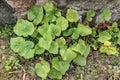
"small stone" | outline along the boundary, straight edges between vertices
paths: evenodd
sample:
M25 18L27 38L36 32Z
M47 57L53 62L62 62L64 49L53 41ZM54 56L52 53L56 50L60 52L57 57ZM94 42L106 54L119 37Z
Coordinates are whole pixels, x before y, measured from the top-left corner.
M13 8L4 0L0 0L0 26L2 26L6 24L14 24L16 21L16 17L14 16L14 12L15 12Z

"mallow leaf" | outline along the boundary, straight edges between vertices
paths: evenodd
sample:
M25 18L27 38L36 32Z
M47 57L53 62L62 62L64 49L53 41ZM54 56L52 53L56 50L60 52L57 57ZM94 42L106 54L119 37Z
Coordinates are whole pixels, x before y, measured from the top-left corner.
M120 46L120 38L117 39L117 44L119 44Z
M33 23L26 20L20 19L19 19L14 27L13 32L14 30L15 34L19 35L17 36L22 36L26 37L33 34L33 33L35 29Z
M67 12L66 17L69 22L77 22L79 18L78 12L76 10L72 9L68 9Z
M39 46L39 44L36 44L35 49L35 54L43 54L45 50L45 49Z
M95 15L95 11L93 10L89 10L87 13L87 17L86 17L88 21L92 21L92 17L96 16Z
M52 67L56 69L57 71L61 72L62 75L66 74L65 73L69 68L69 63L65 61L57 59L59 58L57 57L56 57L52 59Z
M37 6L32 6L28 11L28 18L31 22L32 20L34 24L37 25L42 21L44 15L43 10L44 9L40 6L36 5Z
M51 23L49 27L52 29L52 36L60 36L61 32L61 28L59 26L52 24Z
M82 55L84 55L85 52L87 47L85 43L81 38L78 43L74 43L71 47L73 51L78 53Z
M24 49L23 51L19 52L18 53L18 54L26 59L29 59L34 57L35 50L33 49Z
M102 20L109 21L111 18L112 14L109 8L105 8L103 11L101 16Z
M92 29L87 25L82 24L78 24L78 28L80 32L81 37L82 36L86 36L90 34L92 34Z
M47 50L50 48L52 41L52 37L50 36L47 37L46 35L46 38L41 37L39 40L39 46Z
M86 58L80 55L79 55L72 61L78 65L83 66L87 65L86 64Z
M90 50L90 45L89 47L87 44L86 49L84 53L84 57L87 58L88 54L89 56Z
M35 50L31 48L35 47L34 46L34 43L31 41L25 41L23 45L24 50L17 53L21 56L22 56L27 59L35 57L34 56Z
M61 72L56 70L56 69L53 68L49 70L51 71L48 73L48 77L52 79L62 79L62 75L63 75Z
M52 11L53 11L54 7L53 3L49 2L47 2L44 7L45 12L47 13L48 11L48 13Z
M68 27L68 21L62 16L58 18L57 17L56 24L56 25L60 27L62 31L66 30Z
M46 37L47 33L49 35L51 35L52 31L52 30L48 24L43 24L43 25L38 27L38 32L44 37Z
M15 52L16 52L21 56L22 56L27 59L32 58L33 58L35 51L33 48L34 47L34 43L31 41L25 41L24 38L20 37L16 37L18 38L11 38L11 42L10 40L11 45L11 49Z
M80 31L79 28L74 28L74 31L72 35L71 34L72 39L78 39L80 35Z
M36 64L35 67L35 71L37 75L43 79L47 79L46 78L50 70L50 65L47 61L43 60L41 62Z
M49 3L46 3L44 7L45 11L45 15L43 21L43 23L47 24L51 22L55 22L58 16L59 18L61 15L61 13L59 9L55 7L54 6L51 2L47 2Z
M64 47L66 43L65 39L62 37L58 38L57 37L56 41L59 47L60 48Z
M57 42L53 41L51 44L51 45L48 51L51 53L56 54L58 54L58 47L59 47Z
M76 53L69 48L68 49L62 48L60 50L60 54L63 60L69 62L71 62L77 55L77 53Z
M99 33L99 36L98 41L101 41L99 42L104 43L104 42L109 40L113 37L108 33L110 32L105 31L103 31Z
M67 30L66 29L63 33L63 36L68 36L72 35L75 31L76 28L71 28Z
M19 52L24 50L24 47L23 46L25 41L24 38L20 37L15 37L17 38L11 38L10 41L10 45L11 49L15 52Z

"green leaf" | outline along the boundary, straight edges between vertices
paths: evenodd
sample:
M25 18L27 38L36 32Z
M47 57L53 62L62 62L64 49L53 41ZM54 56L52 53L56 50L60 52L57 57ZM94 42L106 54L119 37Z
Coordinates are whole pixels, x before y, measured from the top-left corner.
M60 48L64 47L66 43L65 39L62 37L58 38L57 37L56 41L59 47Z
M34 24L37 25L42 21L44 15L43 10L43 8L37 5L36 6L32 6L28 11L28 18L31 22L32 20Z
M44 8L46 12L50 12L53 11L54 7L54 6L51 2L47 2L44 7Z
M38 32L44 37L46 37L46 35L53 35L51 34L52 32L52 28L51 30L50 25L46 24L42 24L44 25L38 27Z
M43 20L43 23L48 24L50 22L55 22L58 16L59 18L61 15L61 13L59 9L55 7L54 6L51 2L47 2L49 3L46 3L44 7L45 11L45 16Z
M52 67L56 69L57 71L61 72L62 75L66 74L65 73L69 68L69 63L65 61L61 60L60 60L56 57L52 59Z
M98 41L101 41L99 42L104 43L106 41L110 40L112 38L110 34L106 31L103 31L99 33L99 36Z
M101 16L102 20L109 21L111 18L112 14L109 8L105 8L103 11Z
M35 47L35 54L43 54L45 50L45 49L39 46L39 45L38 43Z
M35 51L36 50L32 49L34 47L34 43L31 41L25 41L24 38L20 37L16 37L18 38L11 38L11 42L10 40L11 45L11 49L15 52L16 52L21 56L22 56L27 59L32 58L33 58Z
M51 53L56 54L58 54L58 46L57 42L53 41L51 44L51 46L48 51Z
M77 22L79 18L78 12L76 10L72 9L68 9L67 12L66 17L68 21L73 22Z
M21 56L22 56L27 59L35 57L34 56L35 50L31 48L35 47L34 46L34 43L31 41L25 41L23 45L24 50L17 53Z
M84 53L84 57L87 58L88 54L89 56L90 50L90 46L86 46L86 49Z
M29 59L34 57L35 50L33 49L24 49L24 51L18 52L19 55L24 57L25 59Z
M79 55L72 61L78 65L83 66L87 65L86 64L86 58L80 55Z
M52 68L49 73L48 76L49 78L54 79L62 79L62 75L61 72L57 71L56 69Z
M60 36L61 32L61 28L59 26L52 24L50 24L50 28L52 29L52 35L55 36Z
M118 31L117 36L120 40L120 32L119 33Z
M71 45L73 51L74 51L81 54L82 55L84 55L85 52L87 47L85 43L81 38L78 43L74 43L72 47Z
M41 61L41 62L36 64L35 67L35 71L38 76L44 79L46 79L47 76L50 70L50 64L46 61L45 60Z
M26 20L20 19L16 22L18 23L14 26L14 30L13 30L15 33L16 34L19 36L22 36L27 37L28 35L32 35L35 29L33 23L30 22Z
M46 35L46 38L40 38L39 41L39 46L47 50L50 48L52 41L52 37L50 36L47 37Z
M71 28L68 30L66 30L63 32L63 36L68 36L72 35L75 31L76 28Z
M87 13L87 19L88 21L92 21L92 17L96 16L95 15L95 11L93 10L89 10Z
M60 54L63 60L69 62L70 62L78 55L69 48L67 49L63 48L61 49L60 50Z
M80 32L79 28L74 28L74 31L71 37L73 38L71 39L78 39L80 34Z
M68 27L68 21L62 16L58 18L57 17L56 24L56 25L60 27L62 31L66 30Z
M120 38L118 38L117 43L119 46L120 44Z
M10 45L11 49L15 52L19 52L25 49L24 48L23 46L25 41L24 38L20 37L15 37L17 38L11 38L10 41Z
M87 25L82 24L78 24L78 28L80 32L81 37L82 36L86 36L92 34L92 29Z

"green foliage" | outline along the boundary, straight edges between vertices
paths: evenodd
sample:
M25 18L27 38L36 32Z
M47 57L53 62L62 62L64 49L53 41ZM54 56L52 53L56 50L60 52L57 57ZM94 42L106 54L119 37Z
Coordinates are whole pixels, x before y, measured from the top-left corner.
M77 43L73 44L72 49L72 50L81 54L82 55L83 55L85 51L87 46L86 45L84 41L80 39L78 43L76 44Z
M86 58L80 55L79 55L72 61L78 65L83 66L87 65L86 64Z
M74 52L78 53L77 57L73 60L75 64L76 63L77 65L84 66L86 65L86 59L88 55L90 52L90 46L86 45L84 41L80 39L78 43L73 44L72 49Z
M87 13L87 17L85 18L89 21L92 21L92 17L96 16L95 15L95 11L93 10L89 10Z
M19 64L19 60L12 56L9 56L5 62L4 68L5 66L6 71L8 71L12 69L14 69L14 67L16 67L16 69Z
M88 26L83 24L78 24L78 28L80 32L81 37L82 36L86 36L92 33L92 29Z
M61 29L63 31L67 29L68 27L68 22L65 18L61 16L62 17L59 17L56 21L56 25L58 25Z
M35 49L35 54L43 54L45 50L45 49L39 46L39 44L36 44Z
M27 59L29 58L33 58L35 50L33 49L34 45L35 44L31 41L25 41L25 39L21 37L17 37L15 38L11 38L10 43L11 46L10 46L13 51L16 52L21 56L22 56Z
M11 36L13 35L12 26L13 25L5 25L4 27L0 28L0 39L6 39Z
M26 20L20 19L19 19L16 24L14 28L14 32L19 36L22 36L27 37L28 35L32 35L34 31L34 27L33 23Z
M106 41L110 40L112 36L106 31L102 31L104 32L100 32L99 35L98 41L101 41L99 42L104 43Z
M85 66L87 62L87 58L90 52L91 48L91 46L97 49L100 45L101 46L99 49L101 53L107 53L108 55L112 55L116 54L118 50L115 45L120 45L120 32L117 23L113 23L108 29L103 31L103 30L98 29L98 27L91 28L89 25L85 25L81 23L78 22L79 17L77 11L72 9L68 9L66 15L66 19L63 15L62 17L60 10L53 5L53 4L49 2L44 5L44 7L36 6L31 7L28 11L28 20L19 19L13 29L17 37L11 38L10 42L10 46L12 50L18 54L26 59L30 59L30 58L34 59L38 59L38 57L42 58L41 62L36 64L35 67L35 71L37 75L43 79L45 79L48 77L53 80L54 79L62 79L62 77L66 72L69 68L72 61L73 62L78 65L83 66ZM95 15L95 13L93 10L89 10L87 14L88 21L92 21L92 17L96 16ZM109 42L105 42L109 40L114 42L113 44L114 46L110 46ZM104 10L104 16L106 12ZM107 21L108 19L110 17L107 17ZM105 45L107 45L108 46L103 46ZM109 12L108 10L107 13ZM106 20L105 16L104 17Z
M41 62L36 64L35 67L35 71L37 75L44 79L46 79L47 76L49 71L50 71L50 64L46 61L45 60L41 61Z
M57 70L53 68L52 68L49 73L48 76L49 78L54 79L62 79L62 73Z
M31 22L32 20L34 24L37 25L42 21L44 13L43 15L43 8L39 6L32 6L28 11L28 18Z
M56 57L52 59L52 67L58 71L63 75L65 74L65 73L69 68L69 62L68 62L61 60L60 60Z
M51 53L56 54L58 54L58 47L59 47L57 42L53 41L51 44L51 46L48 51Z
M66 17L69 22L77 22L79 18L78 12L76 10L72 9L68 9L67 12ZM74 15L74 16L73 17L73 15Z
M109 8L105 8L102 13L101 15L101 19L107 21L109 21L111 18L112 14Z
M63 48L66 44L66 42L64 38L62 37L58 38L57 37L56 41L59 47L59 48Z
M73 52L69 47L68 49L64 47L64 49L63 47L60 51L60 54L63 60L69 62L71 62L77 55L77 53Z

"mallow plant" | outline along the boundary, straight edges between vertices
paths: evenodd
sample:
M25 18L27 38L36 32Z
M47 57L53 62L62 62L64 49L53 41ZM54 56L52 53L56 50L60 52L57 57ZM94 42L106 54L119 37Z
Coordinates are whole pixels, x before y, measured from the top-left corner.
M52 56L49 60L43 58L40 62L35 65L35 71L37 75L43 79L45 79L48 77L52 79L62 79L62 76L65 75L66 71L69 69L71 62L75 63L77 65L81 66L85 66L87 62L87 58L90 52L91 48L90 44L86 44L88 43L82 38L88 37L93 34L93 30L92 29L89 25L85 25L81 23L78 22L79 18L78 12L76 10L72 9L68 9L65 17L61 15L61 11L57 8L50 2L47 2L43 7L39 6L35 6L31 7L28 11L28 16L27 14L28 19L27 20L21 19L19 19L13 29L13 30L16 35L16 37L11 38L10 41L10 46L12 50L22 57L26 59L34 59L35 56L39 56L42 57L42 55L46 54ZM104 45L99 50L103 53L108 53L108 51L103 49L105 49L107 47L108 50L108 46L105 46L106 42L107 41L111 40L112 36L113 33L108 32L111 30L107 30L109 31L103 31L99 33L99 37L96 40L102 44L100 45ZM91 18L96 14L92 10L88 12L88 18L86 18L90 21L92 20ZM117 44L120 44L119 39L120 39L119 34L119 32L115 33L118 34L117 40L118 40ZM70 37L71 42L69 43L68 44L68 40ZM114 50L114 52L111 50L112 51L111 54L114 54L116 50ZM115 27L116 24L115 23L111 26ZM109 49L112 49L113 49L113 47L111 45Z

